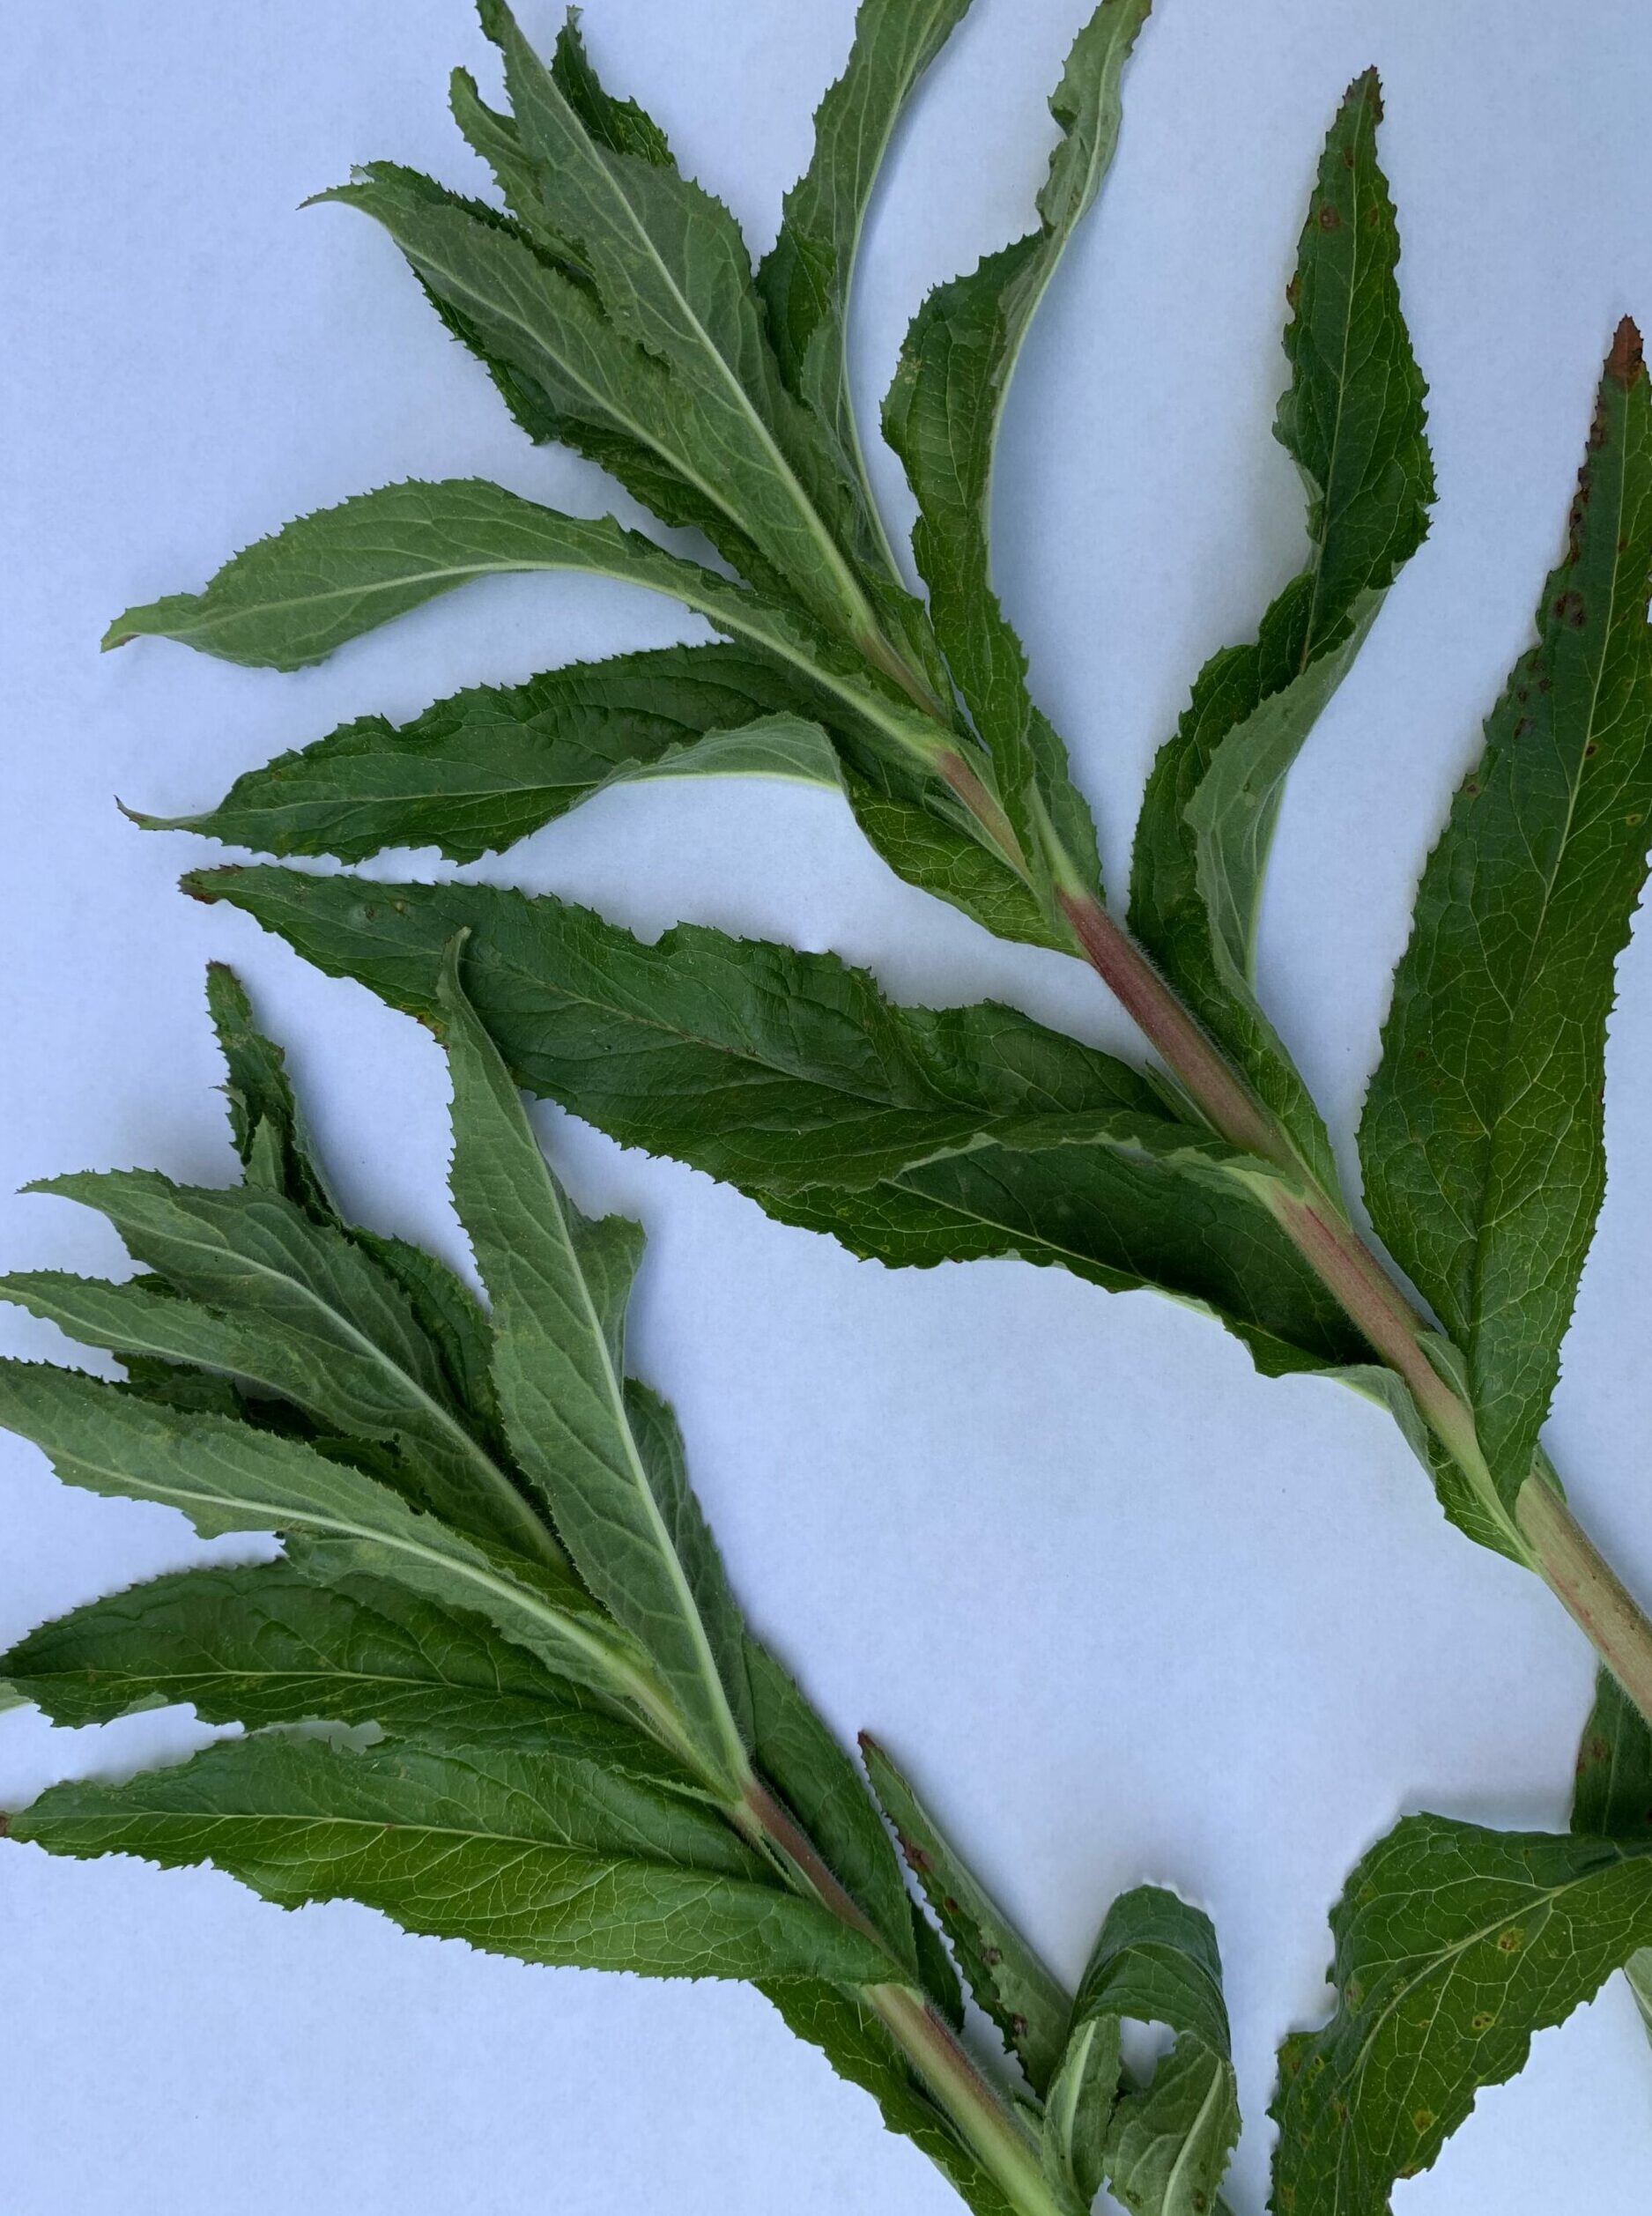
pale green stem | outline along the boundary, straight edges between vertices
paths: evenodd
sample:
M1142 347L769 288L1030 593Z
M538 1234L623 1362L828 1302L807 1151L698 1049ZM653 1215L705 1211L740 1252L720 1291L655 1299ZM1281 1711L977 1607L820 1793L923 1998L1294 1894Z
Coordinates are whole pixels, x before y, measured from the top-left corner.
M915 1988L900 1981L900 1966L892 1959L890 1983L854 1989L878 2017L971 2152L1019 2216L1063 2216L1061 2205L1043 2175L1038 2145L1011 2104L986 2077L930 2003ZM881 1947L883 1941L788 1811L760 1782L753 1782L745 1793L743 1827L767 1842L798 1884L851 1929Z

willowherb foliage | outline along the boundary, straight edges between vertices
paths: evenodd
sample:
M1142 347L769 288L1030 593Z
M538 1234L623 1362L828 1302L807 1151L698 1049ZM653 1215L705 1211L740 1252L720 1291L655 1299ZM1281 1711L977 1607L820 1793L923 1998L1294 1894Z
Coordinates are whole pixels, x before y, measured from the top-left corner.
M1374 71L1355 79L1328 133L1296 253L1277 431L1308 493L1308 556L1253 641L1216 656L1160 750L1135 841L1128 928L1105 901L1093 819L993 588L989 511L995 450L1015 360L1120 140L1127 63L1148 0L1101 0L1073 46L1051 106L1059 127L1034 219L1021 238L940 287L915 315L885 404L883 429L907 469L921 596L896 558L866 468L846 374L846 330L865 213L900 111L967 0L865 0L810 165L755 271L729 212L685 176L650 118L601 85L573 19L544 63L500 0L482 0L508 110L461 72L454 116L498 183L483 204L390 162L371 163L332 196L378 220L530 437L567 444L604 467L666 526L698 528L733 576L611 519L565 515L470 479L400 484L310 515L234 557L200 592L129 611L107 644L150 634L241 663L294 669L466 581L504 571L580 570L633 582L702 614L720 641L554 670L508 690L476 688L401 725L362 718L241 779L189 828L275 856L359 861L417 842L459 863L505 847L619 779L729 774L798 776L836 790L902 877L1008 937L1089 961L1137 1020L1150 1067L1105 1055L993 1004L937 1012L893 1004L870 976L829 956L682 927L648 946L589 911L505 889L373 885L274 867L194 873L191 891L247 910L328 972L357 979L444 1035L456 1063L456 1195L493 1302L490 1316L430 1259L339 1223L305 1145L278 1064L220 984L248 1187L204 1196L135 1174L59 1184L105 1208L166 1290L81 1286L47 1273L10 1280L11 1294L132 1365L127 1389L10 1373L0 1416L42 1440L66 1472L288 1533L288 1562L261 1586L270 1607L312 1605L305 1581L390 1612L343 1642L427 1645L402 1619L463 1591L469 1635L538 1672L605 1752L557 1820L586 1855L611 1837L608 1794L668 1809L648 1882L658 1910L566 1937L529 1917L499 1936L534 1956L755 1976L978 2206L1072 2210L1106 2184L1132 2211L1204 2212L1238 2126L1213 1938L1197 1913L1155 1892L1115 1904L1075 2005L1006 1928L886 1756L867 1755L884 1809L982 2008L1016 2055L1032 2104L986 2085L937 2096L938 2040L955 2000L933 1930L914 1922L864 1790L776 1667L750 1644L682 1474L680 1445L660 1403L624 1377L619 1321L635 1241L625 1227L584 1225L532 1147L514 1086L555 1100L626 1142L736 1183L767 1211L897 1266L1014 1254L1109 1290L1150 1287L1210 1310L1270 1374L1316 1370L1383 1400L1471 1538L1536 1570L1570 1610L1604 1663L1572 1833L1510 1837L1440 1817L1413 1817L1359 1865L1336 1920L1336 2014L1284 2049L1275 2205L1282 2216L1385 2209L1393 2183L1432 2160L1481 2086L1626 1965L1644 1998L1652 1945L1652 1858L1644 1852L1652 1629L1579 1529L1539 1442L1602 1191L1604 1035L1614 969L1646 874L1652 734L1652 388L1627 320L1604 370L1562 561L1424 877L1359 1144L1364 1196L1386 1255L1359 1229L1322 1121L1257 991L1256 922L1285 780L1419 545L1434 496L1423 382L1403 317L1397 217L1378 161ZM18 1826L55 1843L203 1852L204 1814L75 1787ZM127 1603L11 1658L25 1690L75 1677L76 1644L128 1637ZM805 1827L852 1916L752 1829L754 1785ZM183 1775L287 1781L321 1755L252 1738ZM1150 2086L1122 2071L1120 2025L1143 2014L1176 2043ZM671 1955L685 1871L718 1903L703 1960ZM158 1597L156 1669L207 1638L187 1595ZM467 1710L421 1679L396 1712ZM207 1614L246 1605L240 1586L195 1585ZM242 1874L279 1893L280 1874L249 1847Z
M204 1721L245 1727L184 1763L115 1784L64 1783L8 1820L11 1836L64 1855L133 1854L168 1866L210 1861L282 1906L347 1896L424 1931L538 1963L749 1980L939 2165L977 2212L1073 2215L1067 2144L1122 2177L1139 2168L1142 2111L1216 2183L1232 2146L1175 2109L1172 2073L1128 2083L1115 2039L1095 2054L1092 2004L1065 1995L932 1827L885 1754L870 1754L878 1800L782 1665L748 1632L690 1485L670 1407L627 1370L625 1309L643 1242L634 1223L582 1217L544 1161L507 1070L462 989L456 939L445 958L438 1015L453 1082L452 1194L489 1298L486 1308L445 1264L342 1220L304 1133L279 1051L254 1030L238 983L221 968L210 978L243 1180L227 1190L181 1188L151 1172L53 1181L113 1220L144 1271L118 1285L39 1272L0 1279L0 1293L120 1358L123 1383L42 1364L0 1362L0 1421L39 1443L66 1482L176 1507L204 1533L267 1530L283 1539L278 1560L163 1576L41 1627L0 1660L10 1690L64 1724L99 1723L157 1703L189 1702ZM958 2042L962 1993L942 1939L907 1887L880 1800L919 1871L960 1966L1039 2094L1066 2072L1058 2115L979 2066ZM1205 1975L1219 1978L1205 1920L1167 1894L1137 1894L1179 1948L1185 1923ZM296 1727L374 1727L366 1745Z

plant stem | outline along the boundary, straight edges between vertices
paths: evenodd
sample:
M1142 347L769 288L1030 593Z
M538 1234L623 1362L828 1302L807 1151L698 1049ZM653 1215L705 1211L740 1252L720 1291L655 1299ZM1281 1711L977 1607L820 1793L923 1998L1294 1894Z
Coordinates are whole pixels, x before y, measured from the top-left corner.
M878 2018L963 2140L1019 2216L1062 2216L1061 2205L1043 2175L1038 2146L1008 2101L986 2077L930 2003L915 1988L893 1979L887 1984L855 1989ZM801 1887L863 1937L885 1944L792 1816L759 1780L746 1788L742 1813L749 1825L774 1849Z
M1295 1163L1271 1117L1153 967L1142 951L1096 900L1063 892L1057 898L1084 954L1215 1129L1232 1144L1268 1160Z
M1516 1500L1515 1513L1538 1571L1591 1642L1603 1662L1644 1717L1652 1723L1652 1640L1648 1640L1647 1620L1631 1595L1574 1516L1557 1486L1539 1470L1526 1480Z
M1115 993L1199 1109L1228 1142L1293 1174L1300 1190L1279 1184L1268 1196L1272 1212L1314 1271L1385 1363L1404 1381L1426 1423L1467 1478L1486 1514L1505 1530L1514 1552L1545 1578L1643 1716L1652 1724L1652 1624L1578 1523L1542 1465L1522 1484L1512 1512L1500 1493L1480 1447L1471 1409L1425 1351L1433 1328L1389 1275L1380 1257L1353 1227L1338 1199L1318 1188L1273 1117L1125 931L1093 897L1062 892L1060 902L1087 960Z

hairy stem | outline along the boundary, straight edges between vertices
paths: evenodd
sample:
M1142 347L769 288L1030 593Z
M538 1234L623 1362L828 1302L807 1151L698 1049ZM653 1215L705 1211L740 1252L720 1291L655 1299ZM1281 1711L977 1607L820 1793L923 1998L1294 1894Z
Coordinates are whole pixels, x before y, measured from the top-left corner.
M1061 2216L1060 2205L1044 2178L1037 2146L1007 2100L986 2077L930 2003L914 1988L893 1978L888 1984L856 1989L878 2018L967 2146L1019 2216ZM843 1888L796 1821L759 1780L747 1787L742 1811L745 1827L761 1836L803 1889L861 1935L883 1944L856 1903Z

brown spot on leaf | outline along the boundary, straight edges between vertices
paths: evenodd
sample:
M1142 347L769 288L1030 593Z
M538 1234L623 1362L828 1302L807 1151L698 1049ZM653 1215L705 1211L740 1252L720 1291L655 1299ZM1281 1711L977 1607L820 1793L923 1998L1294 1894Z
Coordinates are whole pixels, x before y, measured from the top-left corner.
M1619 324L1605 365L1606 374L1626 388L1633 384L1642 370L1643 352L1641 335L1633 319L1626 315Z
M1476 2013L1471 2019L1471 2028L1478 2032L1483 2032L1492 2027L1496 2020L1493 2012L1481 2011Z
M1582 595L1575 589L1568 589L1559 595L1552 605L1552 613L1555 619L1574 630L1582 630L1586 622L1586 609Z
M989 1967L996 1967L1003 1960L1002 1951L994 1945L984 1945L982 1951L982 1959Z
M1341 228L1342 219L1340 213L1331 203L1322 204L1318 211L1317 221L1322 232L1333 233Z
M1027 2022L1023 2015L1018 2013L1011 2016L1011 2021L1012 2035L1018 2042L1026 2038L1028 2028Z
M1507 1954L1512 1954L1519 1952L1523 1945L1525 1935L1523 1927L1511 1926L1500 1934L1496 1942L1498 1949Z
M1434 2112L1426 2109L1420 2109L1414 2112L1411 2119L1414 2129L1419 2135L1428 2131L1435 2122Z

